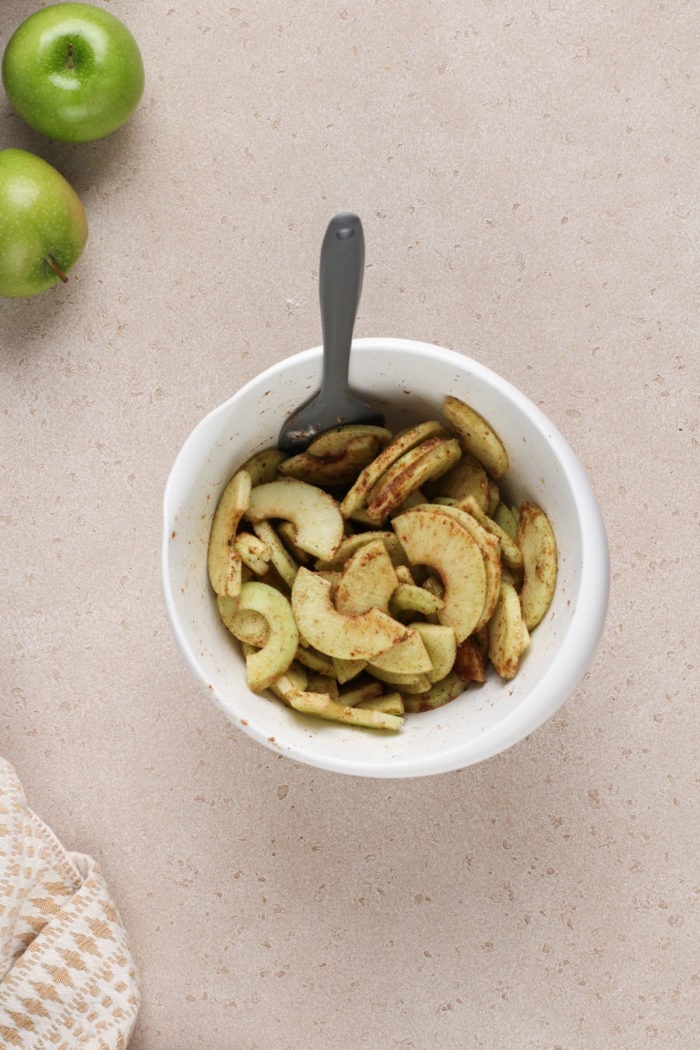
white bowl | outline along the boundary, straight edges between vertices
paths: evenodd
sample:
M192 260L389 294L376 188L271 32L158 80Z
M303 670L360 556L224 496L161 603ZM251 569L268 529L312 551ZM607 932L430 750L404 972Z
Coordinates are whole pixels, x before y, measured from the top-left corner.
M490 421L506 445L511 460L505 488L511 503L527 497L539 502L552 520L559 549L559 573L555 596L547 616L532 634L531 645L514 679L506 683L490 672L487 682L434 711L409 716L398 733L357 729L299 715L278 702L252 693L247 686L243 660L235 642L220 621L207 574L207 545L211 521L220 493L231 475L251 454L276 444L280 427L290 412L315 392L320 380L321 348L315 348L288 358L259 375L206 417L193 431L176 458L165 489L162 567L165 601L174 635L191 670L226 717L259 743L312 766L352 775L385 778L412 777L457 770L504 751L544 724L571 694L589 666L604 627L609 590L609 557L604 525L587 477L569 446L542 412L506 380L464 355L428 344L398 339L363 339L353 342L350 380L358 395L382 408L391 428L433 417L447 393L464 398Z

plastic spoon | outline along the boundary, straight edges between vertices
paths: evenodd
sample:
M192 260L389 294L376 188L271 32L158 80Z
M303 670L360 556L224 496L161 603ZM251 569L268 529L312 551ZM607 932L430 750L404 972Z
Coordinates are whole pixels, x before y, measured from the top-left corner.
M362 225L358 216L352 213L339 213L329 222L322 244L320 262L319 287L323 341L323 364L320 390L291 414L281 429L278 440L280 450L292 453L303 451L315 436L335 426L348 423L365 423L382 426L385 419L380 412L351 393L349 386L349 364L353 330L361 293L364 268L365 249Z

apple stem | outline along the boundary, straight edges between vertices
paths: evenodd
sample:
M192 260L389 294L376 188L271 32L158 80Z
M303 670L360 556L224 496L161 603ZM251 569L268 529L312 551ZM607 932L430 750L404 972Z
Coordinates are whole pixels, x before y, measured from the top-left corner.
M68 283L68 277L60 268L53 257L50 255L46 255L46 261L49 266L57 275L63 283Z
M74 68L73 46L73 42L69 40L68 45L68 49L67 64L69 69Z

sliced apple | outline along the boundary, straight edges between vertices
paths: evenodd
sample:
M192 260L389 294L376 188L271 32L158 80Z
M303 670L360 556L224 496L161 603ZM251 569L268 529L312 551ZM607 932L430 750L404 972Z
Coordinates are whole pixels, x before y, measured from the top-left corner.
M394 438L371 463L362 470L357 479L342 501L340 506L343 517L347 517L364 506L367 495L385 471L405 453L428 438L439 434L444 436L446 432L443 424L435 420L430 420L410 428Z
M558 571L558 560L556 540L550 521L545 513L536 503L526 500L521 505L519 512L517 534L517 543L522 553L523 563L523 581L520 593L520 601L524 622L529 631L535 628L547 612L555 591Z
M439 496L451 497L456 500L463 499L470 495L475 497L485 511L489 501L489 478L483 466L471 453L464 450L461 459L446 473L426 487L426 491L432 500Z
M380 489L391 483L409 467L438 444L448 439L441 435L435 435L413 446L396 459L377 479L367 493L365 501L366 508L371 504Z
M317 674L310 674L308 680L306 690L310 692L326 694L333 700L339 700L339 689L337 681L330 676L326 676Z
M416 622L411 625L412 629L420 634L431 661L432 667L426 674L430 682L434 683L444 678L452 669L455 662L457 650L457 643L454 629L445 625Z
M292 606L300 633L308 643L327 655L344 659L374 659L408 637L407 629L385 613L373 608L362 614L353 616L345 616L333 606L330 583L304 567L299 567L292 590Z
M296 531L294 525L288 521L281 521L277 525L275 530L286 549L297 564L311 565L314 560L313 556L300 548L296 542Z
M370 520L380 524L426 482L438 477L456 463L462 455L460 443L454 438L436 437L423 442L402 456L380 479L369 495L365 512Z
M406 557L402 547L395 534L389 530L372 530L365 531L345 536L333 557L327 560L319 559L316 563L317 570L331 570L343 567L348 559L361 547L377 539L381 539L385 546L394 566L405 563Z
M277 478L280 464L287 458L287 454L275 448L269 448L254 454L247 460L241 469L246 471L250 475L253 488L264 483L269 483Z
M402 564L395 566L397 577L399 584L416 585L416 581L410 568L407 564ZM396 537L395 538L398 545L400 548L400 543Z
M251 476L246 470L239 470L228 482L219 500L213 519L209 538L207 559L208 573L212 588L217 594L235 597L240 592L241 582L241 558L234 546L236 532L240 521L248 509L251 490Z
M383 685L377 680L370 679L350 689L344 690L340 693L340 701L347 706L353 706L370 699L380 696L383 692Z
M294 660L287 671L283 674L269 687L272 692L288 706L291 706L287 698L288 694L291 690L306 690L308 683L308 677L305 669Z
M455 519L467 530L477 543L482 555L486 576L486 591L482 613L473 631L478 631L485 626L492 615L498 598L502 573L500 554L500 544L497 538L484 529L471 514L456 505L442 504L424 504L417 509L426 512L437 511Z
M334 595L334 603L337 610L344 615L349 616L361 614L373 607L388 613L390 599L398 584L396 573L383 541L376 539L360 547L347 561Z
M476 636L472 635L458 645L453 669L464 683L477 682L484 682L486 678L486 653Z
M517 543L504 528L500 526L497 522L483 511L473 497L468 497L464 501L460 501L457 506L465 510L473 516L483 528L497 537L500 541L503 559L508 566L515 571L522 569L523 563L522 553Z
M420 585L431 594L438 598L444 603L445 586L439 575L433 572L427 572Z
M460 696L464 691L464 684L455 672L450 672L445 678L435 683L426 691L422 693L404 697L404 706L406 713L426 712L443 706Z
M225 596L217 596L217 604L222 621L229 631L241 642L260 650L267 644L270 632L268 622L262 614L252 609L244 609L240 607L239 598L232 598Z
M508 458L506 450L501 440L488 422L474 409L459 398L447 395L443 403L443 411L447 421L457 434L464 448L473 455L485 468L492 478L500 478L508 469Z
M333 661L335 676L340 684L342 685L350 681L363 671L367 665L367 660L345 660L335 657Z
M377 670L403 674L426 674L432 670L432 661L419 631L409 629L408 637L383 654L370 661L368 667L369 673L375 673Z
M401 717L404 713L404 705L403 698L400 692L396 691L392 691L370 699L362 701L355 705L359 709L379 711L384 713Z
M279 480L263 484L253 488L245 515L250 522L255 523L268 519L281 519L293 522L296 532L296 542L302 549L319 558L329 559L334 555L343 537L344 523L338 505L332 496L317 487L294 478L284 478Z
M286 586L291 590L298 567L294 559L288 551L273 525L266 519L253 524L254 531L259 540L265 544L269 553L269 561L273 566Z
M493 514L493 520L515 543L516 540L518 517L508 506L499 500L497 505Z
M298 630L290 603L277 589L256 581L242 584L239 598L239 609L252 611L261 614L267 622L269 633L266 643L262 648L248 654L246 658L246 668L249 687L253 692L260 692L272 685L290 666L295 656L298 644Z
M374 435L359 435L350 439L339 452L322 456L313 452L310 448L289 458L280 464L279 471L284 476L300 479L312 484L332 486L348 484L356 479L359 473L378 453L382 446Z
M292 707L299 712L335 722L377 729L397 730L403 725L403 718L398 716L378 711L346 706L334 700L326 694L292 690L287 697Z
M425 616L430 616L437 613L443 606L444 602L441 598L422 587L411 583L399 583L391 596L389 607L390 614L396 617L408 614L419 614Z
M300 645L297 650L296 657L299 663L315 673L327 676L334 676L335 672L335 667L332 658L310 646Z
M371 437L379 447L384 447L392 440L392 432L386 428L374 425L373 424L345 424L329 429L313 439L306 450L317 458L335 457L341 455L356 438L360 437L364 438Z
M254 534L244 531L239 531L236 535L234 542L234 549L241 559L242 563L246 566L257 576L265 575L268 571L271 552L269 546Z
M489 624L488 656L498 674L506 680L514 677L518 669L520 658L529 643L529 635L523 629L524 624L518 594L510 584L502 583L498 605Z
M493 479L489 479L489 494L486 512L492 518L497 506L500 501L500 490L497 484Z
M372 669L368 666L368 670L380 681L392 686L406 694L412 694L425 692L430 686L430 681L425 673L417 673L413 674L390 671L386 671L379 668Z
M437 571L445 586L442 609L437 614L440 623L453 627L458 641L462 640L474 631L482 615L486 597L486 570L479 546L464 526L452 517L445 515L437 508L432 511L415 509L401 514L393 520L393 525L411 564L428 565Z

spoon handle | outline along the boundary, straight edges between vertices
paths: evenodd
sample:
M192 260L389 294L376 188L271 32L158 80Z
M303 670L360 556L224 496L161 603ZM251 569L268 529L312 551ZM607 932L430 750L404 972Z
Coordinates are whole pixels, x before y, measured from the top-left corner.
M348 211L333 217L328 225L321 247L319 287L324 352L322 386L324 392L347 388L350 355L354 325L361 294L365 259L365 246L363 228L358 216Z

